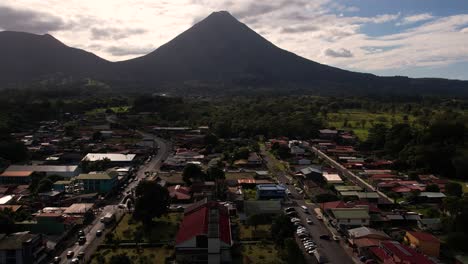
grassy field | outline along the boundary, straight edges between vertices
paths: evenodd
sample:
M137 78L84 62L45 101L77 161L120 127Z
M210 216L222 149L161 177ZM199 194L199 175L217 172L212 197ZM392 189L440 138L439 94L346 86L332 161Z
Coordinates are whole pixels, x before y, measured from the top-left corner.
M155 219L151 231L144 233L143 237L143 241L148 242L170 241L174 239L178 229L178 226L182 219L182 213L170 213L165 216L159 219ZM115 239L120 240L134 240L134 234L136 230L142 230L143 228L141 223L134 220L130 214L126 214L123 218L118 225L114 231Z
M396 113L393 115L390 113L371 113L363 111L350 109L334 113L328 113L328 126L338 129L352 130L360 140L365 140L368 135L368 129L372 127L375 124L381 123L390 126L394 123L399 123L404 122L404 114L400 113ZM408 116L408 122L414 122L414 117L412 116Z
M253 226L245 225L241 225L243 224L239 225L239 236L240 240L250 240L259 239L259 240L263 239L267 239L271 238L271 232L270 234L271 226L272 225L258 225L255 229Z
M110 249L102 249L96 252L95 256L92 259L91 263L94 264L110 263L111 256L122 254L127 255L131 259L132 263L165 264L165 259L173 254L173 249L162 247L159 248L142 248L138 251L135 249L119 248L114 250Z
M262 244L254 244L242 245L241 249L242 257L238 259L234 259L233 263L238 264L281 264L285 263L279 257L275 248L273 244Z

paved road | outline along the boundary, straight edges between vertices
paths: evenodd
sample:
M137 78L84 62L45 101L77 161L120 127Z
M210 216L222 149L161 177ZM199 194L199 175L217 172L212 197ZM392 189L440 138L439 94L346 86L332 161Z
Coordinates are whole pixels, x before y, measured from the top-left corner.
M318 220L315 216L314 209L318 206L314 204L309 204L305 202L303 195L298 193L291 181L291 177L284 172L278 172L276 176L279 183L285 184L293 196L289 199L295 208L302 223L307 229L312 238L318 246L320 252L321 252L326 256L330 263L342 264L355 263L347 253L344 248L344 243L331 240L323 240L319 238L320 235L325 234L332 235L323 222ZM313 256L308 254L302 246L302 244L298 240L298 245L300 246L304 253L307 263L318 263ZM268 167L270 167L271 161L269 157L263 153ZM305 218L309 218L313 221L313 225L308 225ZM309 213L305 213L300 206L307 206Z
M80 252L85 252L85 259L81 263L86 263L97 248L104 238L104 234L101 238L96 237L96 231L105 229L104 224L100 222L100 218L110 212L119 215L123 213L122 209L118 208L117 204L112 204L101 208L94 221L83 229L86 235L86 242L84 245L80 245L76 242L72 247L66 249L61 255L62 263L66 264L71 262L71 259L67 259L66 255L68 251L73 251L75 256ZM153 138L156 144L155 145L159 148L157 154L154 155L151 160L142 165L138 170L135 178L122 192L123 200L119 203L122 203L127 193L132 191L138 184L140 180L144 179L146 171L150 171L159 170L163 159L166 159L171 149L171 144L168 142L151 134L142 132L138 132L146 138Z
M384 203L388 203L392 204L393 200L383 193L353 173L333 159L321 151L314 147L311 147L310 150L315 153L320 157L322 158L329 164L336 169L341 172L342 175L346 177L352 181L356 184L368 191L377 192L380 198L380 202Z

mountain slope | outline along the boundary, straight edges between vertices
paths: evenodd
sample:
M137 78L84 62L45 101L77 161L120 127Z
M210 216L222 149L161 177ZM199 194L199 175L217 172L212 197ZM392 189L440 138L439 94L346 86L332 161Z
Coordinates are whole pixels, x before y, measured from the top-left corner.
M111 63L91 53L82 50L69 47L65 45L50 35L39 35L20 32L4 31L0 33L0 82L10 82L29 81L37 79L44 78L58 74L77 77L85 77L98 76L107 71Z
M288 83L310 83L315 81L338 80L352 80L356 81L376 78L372 75L350 72L320 64L303 58L277 47L237 20L225 11L213 13L205 19L148 55L139 58L117 63L123 77L127 72L127 78L134 79L138 75L138 79L157 82L161 81L168 82L185 80L224 81L233 81L245 79L258 81L265 83L283 82Z

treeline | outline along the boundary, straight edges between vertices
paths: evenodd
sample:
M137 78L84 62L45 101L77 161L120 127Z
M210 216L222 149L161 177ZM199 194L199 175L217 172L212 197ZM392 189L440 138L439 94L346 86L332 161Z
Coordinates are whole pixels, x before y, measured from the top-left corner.
M455 112L450 109L425 116L423 121L412 124L408 123L396 124L390 127L380 124L374 125L369 131L369 135L368 139L360 145L362 150L371 150L380 155L396 160L395 165L397 169L404 170L408 170L416 174L421 173L434 173L443 175L447 177L452 177L464 179L468 179L468 147L466 144L468 136L468 115L464 112Z

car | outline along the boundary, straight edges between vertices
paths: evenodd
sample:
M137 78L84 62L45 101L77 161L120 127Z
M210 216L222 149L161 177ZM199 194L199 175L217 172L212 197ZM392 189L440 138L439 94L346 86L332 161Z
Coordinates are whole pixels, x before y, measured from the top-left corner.
M319 236L320 239L329 240L330 240L330 236L326 234L323 234Z
M84 259L85 255L86 254L82 251L78 253L77 258L81 260Z
M86 242L86 237L84 236L80 236L78 239L79 246L80 245L84 245Z
M298 218L295 217L291 218L291 220L289 220L293 223L302 221Z
M334 235L332 236L334 237L332 237L334 241L338 241L342 238L340 236Z
M293 207L288 207L283 210L286 212L295 211L295 208Z
M83 230L79 230L78 232L78 236L84 236L85 234Z
M59 264L61 261L61 257L60 256L56 256L55 258L54 256L53 263L55 264Z
M308 224L310 225L313 224L313 222L310 218L306 218L307 225Z
M72 264L78 263L81 261L77 258L73 258L71 261Z
M302 233L297 235L299 236L297 237L302 238L309 237L309 234L305 233Z
M301 239L303 243L310 241L313 241L309 238L305 238Z
M124 204L120 204L119 203L118 208L122 209L126 209L126 205Z
M286 213L287 216L294 217L292 216L297 216L297 212L293 211L295 212L290 212Z
M308 213L308 208L305 206L300 206L302 210L306 213Z
M323 221L323 217L321 215L317 215L316 218L321 221Z
M309 250L306 252L310 255L313 255L314 254L314 250Z
M68 251L66 255L67 259L71 259L74 255L74 252L72 251Z
M97 230L96 232L96 236L99 237L101 237L103 232L101 231L103 230Z

